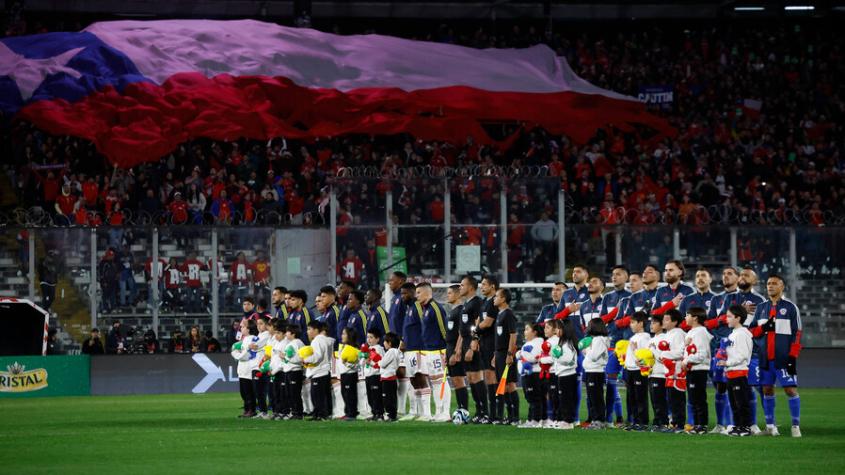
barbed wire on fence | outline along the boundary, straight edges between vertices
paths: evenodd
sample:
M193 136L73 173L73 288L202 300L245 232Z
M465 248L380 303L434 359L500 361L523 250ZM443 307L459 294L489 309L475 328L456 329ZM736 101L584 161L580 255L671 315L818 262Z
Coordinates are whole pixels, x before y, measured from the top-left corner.
M334 176L335 179L364 178L398 180L420 178L437 178L441 179L485 177L498 178L540 178L549 177L549 168L545 166L498 166L476 165L460 167L442 167L426 165L425 166L390 168L382 168L371 166L345 167L339 169Z
M649 208L628 208L620 205L606 210L595 206L578 206L568 194L564 194L564 216L567 225L595 224L602 225L629 225L716 226L720 225L753 226L845 226L845 215L837 215L833 210L793 209L758 210L738 209L720 205L698 206L685 214L673 209ZM269 210L257 210L250 212L234 211L225 216L215 215L207 211L201 213L191 212L184 221L175 221L172 213L166 211L151 213L141 210L121 209L119 217L92 210L86 213L86 223L77 223L75 218L50 212L39 206L27 208L16 208L9 211L0 211L0 227L92 227L137 226L290 226L325 227L329 225L328 211L293 214ZM357 210L353 207L350 212L354 215ZM343 180L336 185L344 185Z

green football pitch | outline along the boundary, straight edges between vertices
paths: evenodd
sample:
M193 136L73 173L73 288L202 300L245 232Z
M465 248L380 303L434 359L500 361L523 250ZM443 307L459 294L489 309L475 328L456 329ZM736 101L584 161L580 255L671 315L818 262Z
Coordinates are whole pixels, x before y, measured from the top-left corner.
M731 438L717 435L695 436L679 434L631 433L618 430L601 431L533 429L493 426L459 426L416 422L408 423L271 421L238 419L240 400L236 394L0 399L0 474L53 473L236 474L307 473L427 473L548 474L556 472L611 473L779 473L826 472L845 473L845 390L803 389L801 393L803 439L791 439L785 396L778 394L777 418L782 436L778 437Z

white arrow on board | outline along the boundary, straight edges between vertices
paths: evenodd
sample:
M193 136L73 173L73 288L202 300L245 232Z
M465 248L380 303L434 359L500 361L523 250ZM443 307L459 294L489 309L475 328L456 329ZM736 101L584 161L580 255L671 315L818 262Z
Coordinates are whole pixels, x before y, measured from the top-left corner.
M199 394L205 393L217 380L225 381L225 377L221 368L213 363L204 353L197 353L192 356L193 360L207 373L192 390L192 393Z

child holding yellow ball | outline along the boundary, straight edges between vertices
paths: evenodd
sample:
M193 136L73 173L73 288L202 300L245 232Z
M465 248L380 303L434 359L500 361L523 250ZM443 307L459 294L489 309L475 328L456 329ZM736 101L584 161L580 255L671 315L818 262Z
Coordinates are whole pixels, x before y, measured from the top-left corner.
M344 416L339 420L352 421L356 420L358 413L358 394L357 390L358 380L358 361L359 351L357 347L357 335L353 328L347 327L342 330L341 339L341 344L338 349L342 365L338 372L340 376L341 392L344 404Z

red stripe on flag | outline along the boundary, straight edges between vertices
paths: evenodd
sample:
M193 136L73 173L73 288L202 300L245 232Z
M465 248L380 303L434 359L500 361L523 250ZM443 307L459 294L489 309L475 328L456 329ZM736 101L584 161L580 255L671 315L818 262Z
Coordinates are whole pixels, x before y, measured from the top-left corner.
M381 135L409 133L420 139L460 142L472 135L478 143L506 147L509 141L498 141L489 136L481 125L487 122L518 122L528 127L540 126L554 134L566 134L578 143L585 143L601 128L609 125L624 131L632 131L636 125L649 127L661 135L674 135L675 131L666 121L648 113L642 103L568 92L546 93L494 92L458 86L408 92L394 88L358 89L346 92L330 89L314 89L297 86L286 78L254 76L233 77L224 74L209 79L198 73L183 73L172 76L160 86L145 82L129 84L121 94L111 87L73 103L61 100L35 102L19 111L20 117L51 133L73 135L91 140L114 164L125 167L160 158L187 140L202 137L218 140L232 140L240 138L265 139L281 136L307 140L353 133Z

